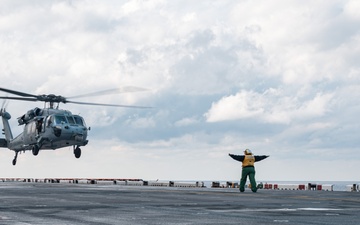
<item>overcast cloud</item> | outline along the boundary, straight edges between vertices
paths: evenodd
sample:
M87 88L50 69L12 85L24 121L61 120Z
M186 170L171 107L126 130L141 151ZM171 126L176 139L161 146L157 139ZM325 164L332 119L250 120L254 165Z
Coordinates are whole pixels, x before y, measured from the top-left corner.
M214 1L175 1L155 0L103 1L39 0L35 1L5 0L0 2L0 87L36 94L55 94L65 96L74 96L118 87L131 86L146 88L147 91L84 98L80 100L105 103L152 106L152 109L137 109L65 105L60 106L83 116L90 127L89 144L83 148L82 158L76 160L70 147L55 151L42 151L35 157L29 152L19 155L17 166L10 165L14 152L4 149L0 153L0 177L106 177L181 180L238 180L240 173L241 165L229 157L227 153L242 154L244 149L249 148L256 154L271 156L256 165L258 180L349 180L360 181L358 170L360 161L359 143L360 87L360 2L353 0L319 0L306 3L298 0ZM40 107L44 104L9 101L6 110L12 114L11 124L15 135L20 134L22 127L17 126L16 118L31 108Z

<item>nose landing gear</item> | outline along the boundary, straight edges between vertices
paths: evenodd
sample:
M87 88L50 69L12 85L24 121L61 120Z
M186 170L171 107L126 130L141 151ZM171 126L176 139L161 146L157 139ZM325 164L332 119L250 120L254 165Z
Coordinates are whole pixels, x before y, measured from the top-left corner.
M32 148L32 152L34 156L37 156L39 152L39 148L40 149L38 145L36 143Z
M81 156L81 150L79 146L78 145L75 149L75 146L73 146L74 148L74 152L75 158L80 158Z

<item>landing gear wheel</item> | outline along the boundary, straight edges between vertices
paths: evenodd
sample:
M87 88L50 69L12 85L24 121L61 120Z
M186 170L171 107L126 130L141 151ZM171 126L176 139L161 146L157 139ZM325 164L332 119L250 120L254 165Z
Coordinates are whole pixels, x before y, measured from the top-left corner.
M39 146L38 145L34 145L32 148L32 152L34 156L37 156L39 152Z
M74 149L74 152L75 158L80 158L81 156L81 149L78 147Z
M17 161L16 159L13 159L12 164L13 165L15 166Z

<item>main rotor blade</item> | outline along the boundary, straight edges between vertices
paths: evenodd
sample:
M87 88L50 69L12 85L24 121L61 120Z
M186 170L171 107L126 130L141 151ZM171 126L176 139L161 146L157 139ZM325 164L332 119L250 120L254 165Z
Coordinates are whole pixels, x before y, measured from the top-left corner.
M132 108L151 108L153 107L139 106L124 105L110 104L94 103L82 102L70 101L66 101L66 103L70 103L77 104L86 105L103 106L119 107Z
M0 91L2 91L16 95L22 96L25 97L32 97L37 98L37 96L35 95L30 94L22 92L12 90L3 88L0 87Z
M15 97L0 96L0 99L8 99L15 100L30 101L39 101L37 99L29 98Z
M86 94L69 97L66 98L68 99L72 98L70 99L85 97L94 96L98 96L112 94L120 93L135 92L145 91L148 90L143 88L131 86L126 86L124 87L116 88L100 91Z

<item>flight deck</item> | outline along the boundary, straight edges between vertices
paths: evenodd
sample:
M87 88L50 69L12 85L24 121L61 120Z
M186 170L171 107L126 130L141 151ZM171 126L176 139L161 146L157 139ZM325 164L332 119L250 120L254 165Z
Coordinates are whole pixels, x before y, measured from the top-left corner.
M248 225L255 224L325 224L329 225L342 224L357 224L360 220L360 192L352 192L296 190L285 191L260 189L256 194L248 190L241 194L237 188L200 188L137 186L96 184L54 183L2 182L0 186L0 224L120 224L244 224Z

